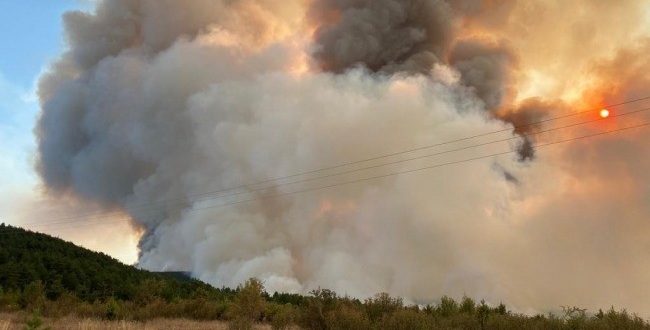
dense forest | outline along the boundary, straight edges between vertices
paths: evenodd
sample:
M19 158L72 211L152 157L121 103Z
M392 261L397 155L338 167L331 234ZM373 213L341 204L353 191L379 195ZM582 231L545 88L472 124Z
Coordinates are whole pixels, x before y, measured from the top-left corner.
M144 282L158 282L164 286L162 294L166 299L187 298L199 291L207 291L214 295L231 294L232 290L217 290L206 284L189 278L184 279L176 273L153 273L128 266L104 254L81 248L71 243L42 234L0 224L0 286L6 291L22 291L32 283L39 282L44 288L47 298L56 299L63 293L73 294L85 301L103 300L110 297L122 300L134 300L140 292Z
M339 296L331 290L318 289L305 296L294 294L265 292L263 283L253 278L236 288L216 288L178 273L153 273L125 265L107 255L87 250L59 239L2 224L0 228L0 312L25 313L27 328L37 328L43 324L38 317L58 318L73 315L86 318L117 319L143 321L155 318L180 318L228 321L232 329L249 329L256 323L270 324L273 329L286 329L292 327L311 329L650 329L650 324L634 314L613 309L592 313L576 307L563 307L561 313L529 316L511 312L502 304L494 306L465 297L459 301L443 296L438 303L425 306L407 305L400 299L381 293L371 298L363 300Z

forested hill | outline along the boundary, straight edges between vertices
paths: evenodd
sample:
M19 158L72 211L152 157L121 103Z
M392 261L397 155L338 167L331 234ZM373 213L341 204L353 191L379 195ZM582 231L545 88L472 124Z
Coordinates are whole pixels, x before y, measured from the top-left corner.
M7 291L22 291L30 284L39 282L43 285L48 298L55 299L64 292L72 293L83 300L90 301L112 297L131 301L141 290L152 290L151 286L155 283L155 290L168 299L173 297L184 298L194 294L198 291L212 295L229 294L199 281L181 277L176 274L169 275L145 271L124 264L105 254L91 251L54 237L6 225L0 224L0 289Z

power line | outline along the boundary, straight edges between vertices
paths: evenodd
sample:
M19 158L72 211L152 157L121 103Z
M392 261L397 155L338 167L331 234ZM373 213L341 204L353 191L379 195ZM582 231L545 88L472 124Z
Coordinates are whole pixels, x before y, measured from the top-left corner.
M189 200L194 201L194 197L200 198L203 196L209 196L235 190L239 190L266 183L273 182L296 177L363 163L409 153L477 138L533 126L548 122L594 112L604 108L612 108L621 106L646 100L650 100L650 96L633 99L588 110L581 111L537 121L515 126L508 128L479 134L471 136L428 145L417 147L396 152L349 162L342 163L287 175L276 177L241 185L201 193L189 194L186 197L155 201L148 203L137 204L131 206L130 210L137 210L141 208L149 209L158 204L162 207L171 202L178 202L179 205ZM59 220L64 220L92 216L109 216L113 214L117 215L122 214L120 210L109 213L103 212L95 212L87 214L63 218ZM250 192L246 191L234 195L246 194ZM215 198L228 197L226 196L216 196Z
M318 180L380 167L392 165L409 161L431 157L478 147L496 143L519 139L521 136L514 136L509 138L464 147L407 159L394 161L387 163L360 168L356 169L288 182L222 195L208 197L209 193L195 194L191 194L184 198L174 199L170 199L169 202L175 202L172 206L182 206L185 202L189 200L193 202L239 196L282 186L314 181ZM295 177L306 174L313 173L327 169L332 169L361 163L416 151L470 139L500 132L510 131L510 128L503 130L481 134L469 137L404 151L361 161L351 162L327 168L280 177L261 181L237 188L228 189L212 192L213 195L219 192L223 192L280 180ZM112 212L95 212L88 214L72 216L58 219L57 221L70 220L79 218L98 217L102 218L114 215L122 215L123 211L114 211ZM165 207L169 207L170 205L162 204L162 201L147 204L143 204L139 207L130 207L129 211L153 212L158 211ZM601 121L607 120L608 118L598 118L590 121L575 123L573 124L521 135L526 136L534 136L553 131L586 124ZM609 118L620 117L650 110L650 108L645 108L620 114L613 114ZM541 121L536 123L546 122L576 115L570 114ZM650 99L650 95L649 97L629 101L609 106L609 107L636 102L640 100ZM189 198L192 196L205 196L207 197L194 199ZM31 223L26 225L36 224L41 225L47 225L43 223ZM514 127L519 129L525 125ZM56 224L59 222L49 222L48 223ZM529 126L534 124L526 124Z
M459 151L466 150L483 146L519 139L521 137L511 137L509 138L478 144L431 154L423 155L419 156L366 167L339 172L312 178L303 179L295 181L283 183L272 186L256 188L248 191L218 196L196 200L193 202L231 197L252 193L282 186L308 182L362 171L396 164L410 161L417 160ZM524 135L528 137L543 134L549 132L601 121L605 119L597 119L589 121L576 123L569 125L554 128ZM650 107L629 112L610 116L610 118L617 117L621 117L650 110ZM63 222L33 223L39 225L60 224L69 222L65 221ZM66 220L78 218L89 218L86 216L76 216L58 220ZM143 211L159 211L152 205L149 209ZM100 218L113 215L109 213L94 218Z
M517 151L510 150L504 152L492 154L471 158L432 165L409 170L394 172L386 174L353 180L335 184L319 187L284 193L246 200L200 208L188 210L188 212L192 212L201 210L250 202L267 198L271 198L300 193L326 189L339 186L352 184L372 180L380 179L388 177L411 173L446 166L459 164L493 157L516 153ZM585 139L632 129L650 126L650 121L642 124L627 127L588 135L542 144L535 145L536 148L546 147L563 143Z
M454 149L403 159L393 161L385 163L349 170L342 172L333 173L321 176L282 183L270 186L257 188L243 192L217 196L213 198L199 199L193 201L199 201L236 196L283 186L313 181L362 171L412 161L441 155L459 151L467 150L488 145L521 139L521 136L513 136L513 137L472 145ZM523 136L528 137L539 135L550 132L559 130L588 124L605 120L606 119L602 118L549 129L531 133L522 134ZM645 108L626 113L611 116L608 118L621 117L650 110L650 108Z
M413 169L394 172L337 183L324 186L314 187L296 191L280 193L243 200L198 208L189 209L185 212L193 212L242 204L265 199L321 190L340 186L353 184L367 181L381 179L389 177L412 173L447 166L454 165L510 154L517 153L513 150L496 153L455 161L446 162ZM640 124L596 133L542 144L537 144L533 147L539 148L596 137L608 134L612 134L624 131L628 131L634 129L649 126L650 122ZM75 223L86 219L73 221L57 224L66 224Z

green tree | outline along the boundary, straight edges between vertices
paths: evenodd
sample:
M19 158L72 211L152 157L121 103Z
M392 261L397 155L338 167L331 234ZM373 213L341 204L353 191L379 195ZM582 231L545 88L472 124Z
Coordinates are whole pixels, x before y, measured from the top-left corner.
M238 291L234 299L232 307L232 315L233 319L230 326L233 329L251 329L254 322L259 321L264 310L265 305L265 301L263 297L264 289L262 282L254 278L250 278L245 284L238 287Z
M326 289L319 289L310 291L311 296L307 300L302 310L300 321L302 327L310 329L315 329L322 330L327 329L327 322L326 317L327 313L335 309L339 299L334 291Z
M470 298L466 296L463 296L459 309L461 313L473 314L475 311L476 305L474 301Z
M481 329L485 329L488 317L489 317L490 309L487 305L484 300L481 300L480 304L476 310L477 312L477 318L478 318Z
M453 299L447 296L443 296L440 303L436 308L436 312L440 315L444 317L448 317L453 315L457 313L458 311L458 306L457 302Z

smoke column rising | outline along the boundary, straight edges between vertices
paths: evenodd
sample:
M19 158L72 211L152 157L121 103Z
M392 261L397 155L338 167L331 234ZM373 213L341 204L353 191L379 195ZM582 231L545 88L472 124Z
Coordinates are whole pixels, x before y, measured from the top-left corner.
M49 193L69 195L129 213L135 225L143 229L139 266L155 270L191 270L195 276L215 285L235 286L251 276L263 279L268 290L304 292L320 286L361 297L384 291L424 304L444 294L458 296L466 294L495 303L503 301L520 310L537 310L571 304L592 307L615 305L637 309L650 308L645 301L650 283L639 274L650 269L648 252L640 249L648 240L638 234L648 230L648 192L647 156L632 164L635 149L648 147L644 133L554 149L535 159L530 138L481 148L300 185L290 185L221 200L196 200L197 194L500 129L546 117L549 112L568 111L570 98L537 99L528 87L535 74L523 45L524 38L498 22L517 22L529 9L513 2L469 1L453 2L429 0L386 1L177 1L118 0L98 2L95 13L67 13L65 20L69 48L42 78L38 89L43 110L36 131L39 141L38 170ZM519 154L329 189L255 200L227 207L205 207L295 190L515 149ZM587 62L585 95L607 89L612 68L631 64L618 58L643 53L643 49L615 50ZM650 93L638 88L622 96L622 92L649 77L632 69L615 94L598 93L601 102ZM564 11L542 1L551 16ZM649 62L638 60L636 68L650 68ZM607 189L623 192L611 198ZM522 135L536 129L512 131ZM587 13L597 5L584 4ZM632 0L625 9L637 6Z

